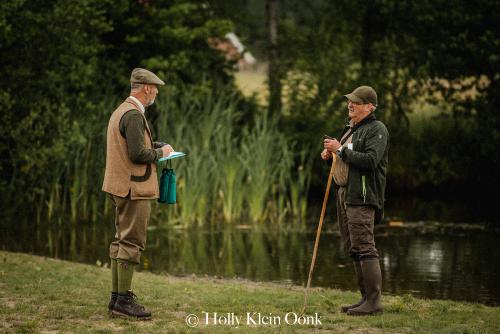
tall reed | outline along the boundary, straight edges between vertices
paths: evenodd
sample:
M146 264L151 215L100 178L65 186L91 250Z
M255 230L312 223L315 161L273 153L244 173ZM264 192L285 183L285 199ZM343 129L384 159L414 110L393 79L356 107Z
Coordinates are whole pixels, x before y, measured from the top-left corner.
M158 107L160 111L157 122L159 137L172 144L176 150L186 151L187 157L173 162L178 172L179 182L179 204L181 221L187 223L206 220L221 219L228 222L249 219L254 222L267 220L281 221L288 212L292 213L291 206L295 207L295 218L299 219L306 210L301 203L305 203L309 182L305 174L310 173L311 167L305 160L309 157L307 151L287 138L278 128L278 120L267 116L265 112L253 115L250 122L241 124L242 112L239 108L239 100L228 87L217 90L201 87L167 87L164 93L158 97ZM302 165L299 169L295 166L297 161Z

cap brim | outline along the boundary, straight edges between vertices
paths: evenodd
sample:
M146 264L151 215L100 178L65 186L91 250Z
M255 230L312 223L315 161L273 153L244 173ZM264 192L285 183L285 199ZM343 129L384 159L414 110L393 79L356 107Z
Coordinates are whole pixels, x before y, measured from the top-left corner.
M350 94L344 95L348 100L356 103L360 103L362 104L365 102L362 99L351 93Z
M165 82L162 80L158 78L157 77L154 81L156 82L154 84L162 86L163 85L165 85Z
M131 83L143 84L154 85L162 86L165 85L165 82L160 79L152 81L131 81Z

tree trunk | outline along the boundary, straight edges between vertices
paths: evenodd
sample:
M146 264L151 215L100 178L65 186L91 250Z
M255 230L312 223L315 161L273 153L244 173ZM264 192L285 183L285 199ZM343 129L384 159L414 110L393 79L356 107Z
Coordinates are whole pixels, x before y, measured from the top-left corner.
M281 109L281 87L278 56L277 37L277 0L266 0L266 24L268 40L268 58L269 64L268 71L269 93L269 108L270 114L280 113Z

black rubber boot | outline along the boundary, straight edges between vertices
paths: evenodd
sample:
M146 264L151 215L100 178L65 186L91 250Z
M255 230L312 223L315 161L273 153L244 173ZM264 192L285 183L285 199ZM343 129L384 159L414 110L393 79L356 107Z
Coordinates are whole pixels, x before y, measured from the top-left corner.
M341 307L341 311L342 313L346 313L349 309L357 307L361 305L365 300L365 289L363 279L363 274L361 266L360 261L353 261L356 275L357 277L358 285L361 295L361 300L358 302L354 304L350 305L342 305Z
M366 300L359 306L348 310L346 315L351 315L358 316L379 314L383 312L382 307L380 302L381 294L382 277L378 258L372 258L374 259L361 260L361 266L363 274L364 285L366 290Z
M118 296L118 292L111 292L111 298L108 304L108 311L111 312L114 308L114 306Z
M130 290L124 293L118 293L117 299L114 305L112 312L112 316L123 316L137 318L135 319L147 320L151 318L151 313L144 308L144 306L137 303L137 296Z

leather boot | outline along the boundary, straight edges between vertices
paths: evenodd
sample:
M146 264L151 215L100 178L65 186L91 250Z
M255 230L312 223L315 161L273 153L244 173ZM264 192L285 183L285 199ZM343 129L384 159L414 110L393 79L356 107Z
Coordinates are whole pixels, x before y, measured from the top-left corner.
M111 292L111 298L108 304L108 310L110 313L113 309L118 296L118 292Z
M359 289L361 294L361 300L358 302L354 304L350 305L342 305L341 307L341 311L342 313L346 313L349 309L357 307L361 305L365 300L365 289L363 279L363 275L361 266L360 261L353 261Z
M359 306L348 310L346 315L354 315L358 316L367 315L372 315L382 313L382 307L380 302L381 294L382 277L380 267L379 258L371 258L373 259L361 260L361 266L363 274L364 284L366 291L366 300Z
M112 315L117 316L124 316L131 317L143 320L147 320L151 318L151 313L144 308L144 306L137 303L137 296L130 290L124 293L118 293L117 299L115 303L112 311Z

